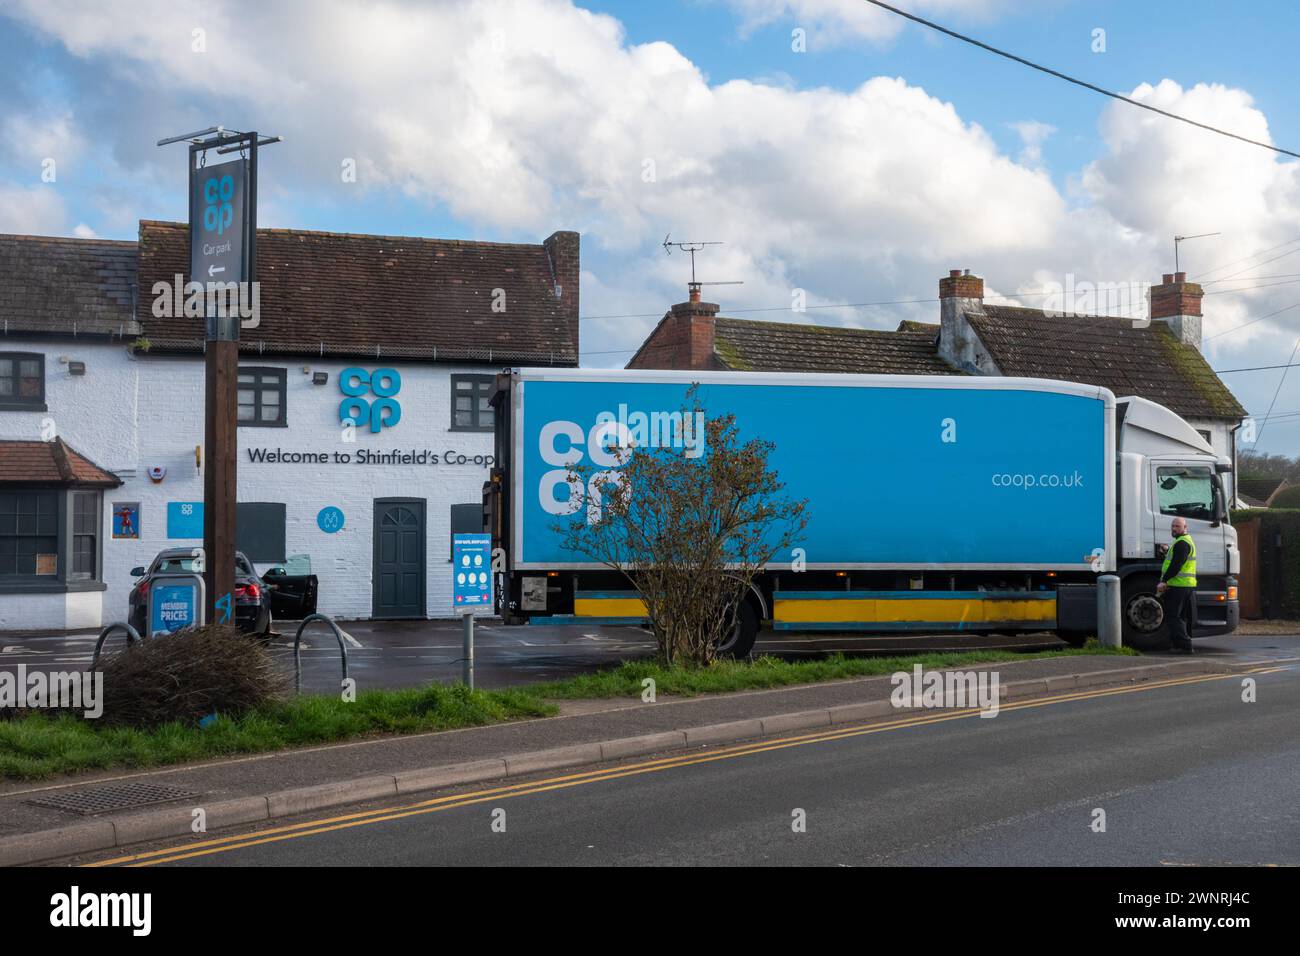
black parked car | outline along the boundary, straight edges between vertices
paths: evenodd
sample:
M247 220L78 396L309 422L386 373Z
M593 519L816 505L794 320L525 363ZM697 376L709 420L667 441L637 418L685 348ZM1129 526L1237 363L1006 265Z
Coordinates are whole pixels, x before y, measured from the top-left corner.
M274 618L298 619L315 612L318 581L315 575L288 575L283 567L274 567L264 576L259 576L243 553L236 552L234 615L236 625L242 630L264 637L269 636ZM141 636L147 634L146 605L149 588L154 575L174 573L195 573L194 548L175 548L160 552L146 570L143 566L134 568L131 573L138 578L130 591L128 620Z

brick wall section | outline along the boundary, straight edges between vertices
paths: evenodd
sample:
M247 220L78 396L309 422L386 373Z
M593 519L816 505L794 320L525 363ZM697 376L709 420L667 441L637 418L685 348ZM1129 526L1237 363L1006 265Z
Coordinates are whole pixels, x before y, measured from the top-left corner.
M939 289L939 295L941 299L954 297L961 298L982 299L984 295L984 278L975 275L965 274L960 270L950 270L949 276L940 278Z
M716 317L720 308L718 304L697 301L675 304L664 317L629 363L627 368L656 369L717 369L725 367L715 356Z
M1202 297L1204 293L1201 284L1186 282L1186 275L1183 271L1173 274L1164 274L1162 284L1152 287L1150 291L1151 318L1157 319L1183 315L1202 316Z
M579 340L580 234L572 231L556 231L542 243L549 258L559 299L560 311L568 326L576 353Z

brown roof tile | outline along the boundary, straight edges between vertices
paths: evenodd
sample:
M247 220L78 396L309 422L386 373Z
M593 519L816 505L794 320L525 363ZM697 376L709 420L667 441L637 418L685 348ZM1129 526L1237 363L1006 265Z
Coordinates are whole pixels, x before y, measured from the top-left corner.
M70 447L60 437L52 441L0 440L0 484L47 484L116 487L123 483L117 476L101 468Z
M1116 396L1135 395L1162 404L1185 418L1235 420L1247 413L1195 347L1178 341L1165 323L1157 320L1144 327L1135 327L1130 319L1086 316L1058 317L1034 309L986 305L982 313L969 311L966 315L1003 375L1064 380L1101 386L1110 389Z
M241 331L241 350L345 355L540 362L577 364L578 234L559 232L544 244L517 244L267 229L258 231L258 278L260 282L261 325ZM203 337L198 319L153 317L149 293L154 284L188 272L188 235L184 223L140 222L140 284L143 291L137 314L152 347L193 349ZM505 290L504 311L492 311L495 289Z
M137 263L135 242L0 234L0 323L9 332L26 330L73 334L101 334L136 335L135 306Z
M959 374L938 356L932 331L888 331L736 319L719 317L716 321L715 352L728 368L735 370L896 374Z

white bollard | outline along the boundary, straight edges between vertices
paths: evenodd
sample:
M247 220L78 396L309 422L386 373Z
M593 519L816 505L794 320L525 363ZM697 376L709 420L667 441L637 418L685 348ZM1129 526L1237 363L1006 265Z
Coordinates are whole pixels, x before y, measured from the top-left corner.
M1122 643L1121 583L1118 575L1107 574L1097 577L1097 632L1098 642L1104 647L1120 647Z

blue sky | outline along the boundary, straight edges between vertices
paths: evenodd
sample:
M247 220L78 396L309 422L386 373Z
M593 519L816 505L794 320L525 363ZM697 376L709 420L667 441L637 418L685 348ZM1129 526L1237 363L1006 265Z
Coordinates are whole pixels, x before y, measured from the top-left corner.
M1148 115L876 11L866 20L857 0L670 0L658 3L539 0L358 6L337 2L232 3L15 0L0 23L0 231L134 238L138 218L184 218L183 151L154 148L156 138L217 122L285 134L264 156L262 220L267 226L535 242L560 227L583 232L583 314L596 317L582 324L585 363L621 365L668 305L683 298L688 263L657 248L664 233L726 242L701 261L703 274L746 283L715 290L724 310L780 308L798 287L817 305L933 297L938 277L956 266L983 274L991 291L1024 295L1069 275L1096 281L1153 281L1170 269L1173 233L1224 232L1184 246L1184 268L1194 275L1240 258L1242 275L1217 287L1243 290L1206 299L1207 355L1217 368L1280 363L1300 335L1300 308L1236 331L1244 322L1300 301L1300 242L1278 250L1299 254L1267 264L1258 251L1300 236L1300 188L1296 162ZM899 5L1042 63L1199 119L1300 150L1300 119L1292 65L1300 24L1296 4L1272 0L1249 3L899 0ZM901 318L935 319L937 304L757 315L891 329ZM1262 414L1273 399L1280 371L1227 379L1252 413ZM1263 450L1300 454L1300 419L1278 419L1264 432ZM1300 376L1287 378L1274 412L1300 411ZM339 164L356 160L361 182L340 183ZM41 182L42 161L57 160L57 182ZM790 49L795 28L806 30L807 52ZM1097 28L1105 31L1105 52L1093 52ZM193 30L203 29L204 50L194 51Z

